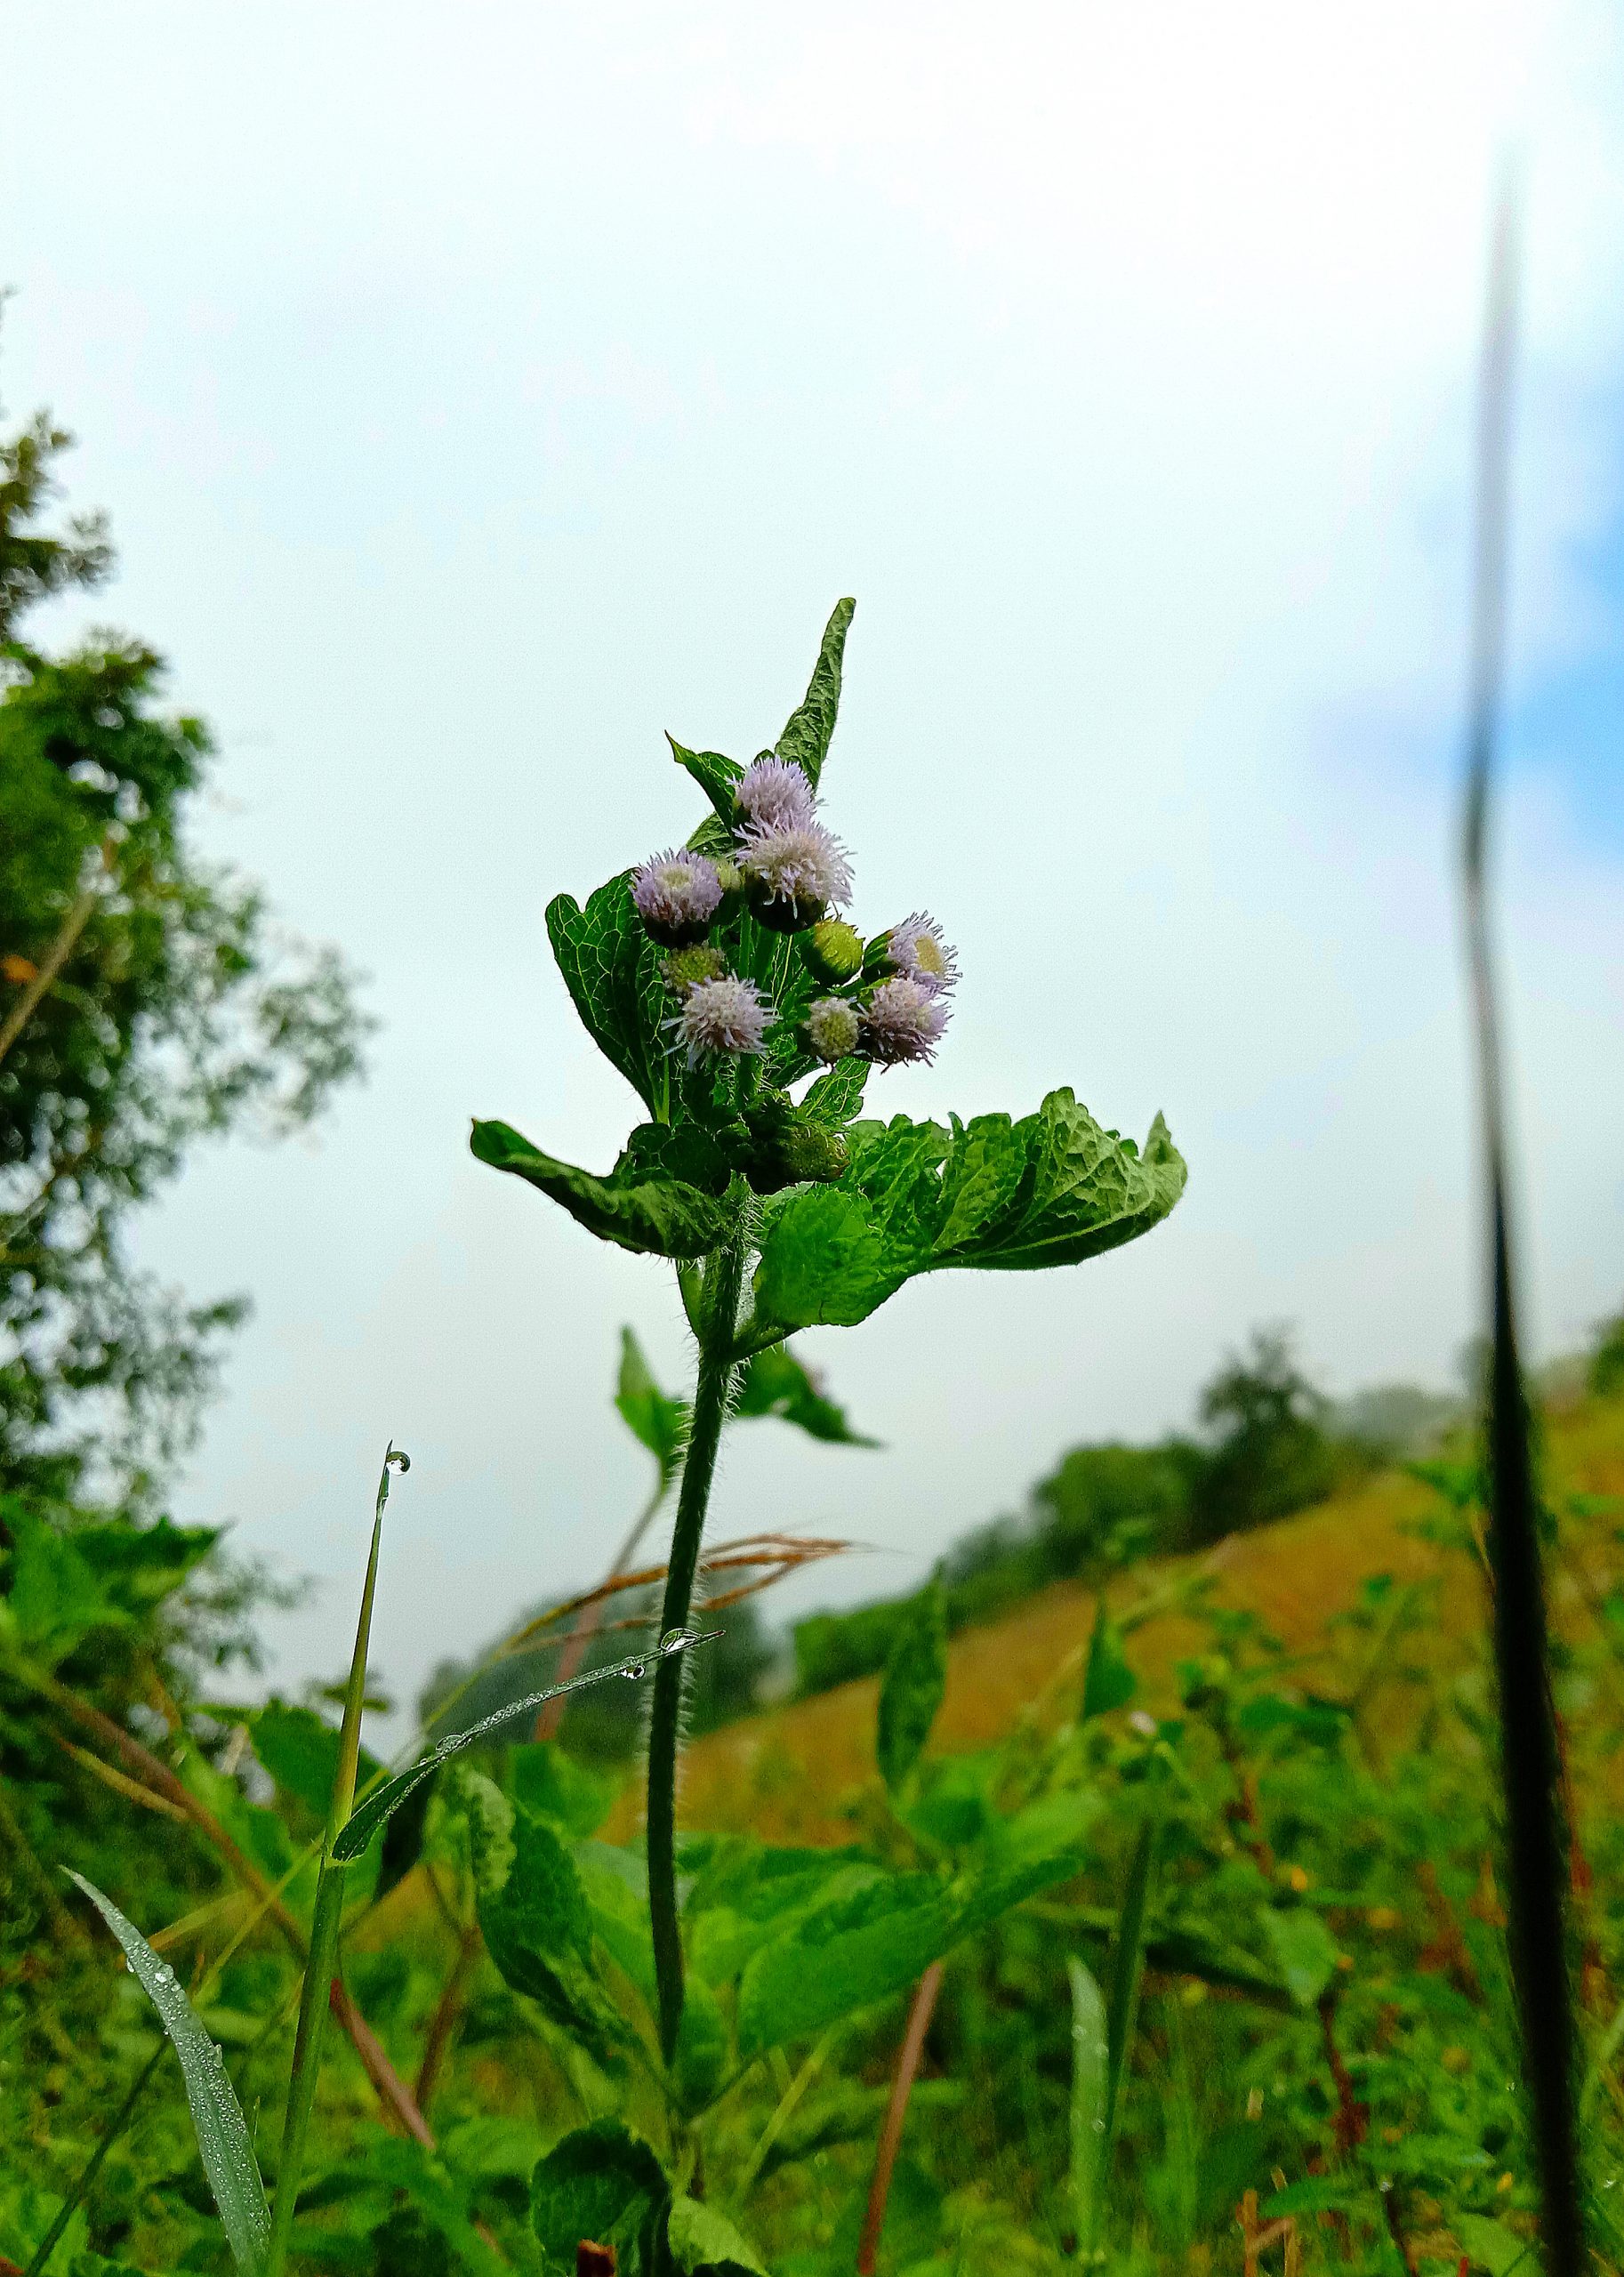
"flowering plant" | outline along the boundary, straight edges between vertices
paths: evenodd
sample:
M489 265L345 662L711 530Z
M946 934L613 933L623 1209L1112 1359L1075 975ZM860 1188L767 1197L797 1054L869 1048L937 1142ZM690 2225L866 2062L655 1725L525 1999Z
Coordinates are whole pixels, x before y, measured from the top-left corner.
M873 1069L931 1059L948 1024L959 961L935 918L918 913L865 940L844 916L855 891L851 857L820 816L819 795L840 699L844 645L855 604L842 599L831 616L807 693L774 747L749 765L671 741L674 758L705 793L712 810L687 841L602 885L583 905L561 894L546 912L552 949L583 1025L648 1112L604 1177L552 1157L501 1122L475 1122L470 1143L478 1158L538 1187L600 1239L672 1259L698 1348L697 1376L663 1609L663 1635L687 1632L716 1452L742 1364L804 1326L861 1322L913 1276L945 1268L1026 1270L1081 1261L1130 1241L1166 1218L1182 1194L1186 1170L1158 1115L1143 1148L1097 1124L1068 1088L1051 1091L1034 1114L923 1122L860 1120L866 1082ZM663 2052L674 2056L683 2014L683 1959L676 1889L676 1766L686 1654L671 1652L655 1668L649 1734L647 1839L650 1908Z

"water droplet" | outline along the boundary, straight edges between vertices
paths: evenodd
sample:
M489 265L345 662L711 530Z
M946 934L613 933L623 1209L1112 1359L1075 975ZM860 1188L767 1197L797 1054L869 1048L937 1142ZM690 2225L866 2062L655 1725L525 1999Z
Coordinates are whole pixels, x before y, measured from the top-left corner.
M645 1673L645 1664L640 1661L631 1661L624 1667L623 1673L627 1679L634 1681L641 1678Z

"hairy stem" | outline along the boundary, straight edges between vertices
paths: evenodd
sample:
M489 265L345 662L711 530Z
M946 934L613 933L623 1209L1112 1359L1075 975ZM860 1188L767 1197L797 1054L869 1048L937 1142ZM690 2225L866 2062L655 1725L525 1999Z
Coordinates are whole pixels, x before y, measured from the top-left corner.
M661 1619L661 1633L687 1626L711 1488L734 1374L733 1351L746 1254L747 1227L742 1214L734 1237L707 1259L698 1334L699 1360L688 1444L685 1458ZM683 1960L675 1881L676 1772L686 1654L675 1653L659 1661L653 1687L649 1736L647 1837L650 1907L663 2053L668 2064L674 2057L683 2005Z

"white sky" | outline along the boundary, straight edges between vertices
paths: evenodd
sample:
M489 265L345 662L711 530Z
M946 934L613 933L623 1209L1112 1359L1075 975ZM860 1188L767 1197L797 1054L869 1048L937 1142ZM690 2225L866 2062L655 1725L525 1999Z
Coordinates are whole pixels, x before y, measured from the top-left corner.
M257 1305L178 1509L331 1584L279 1630L283 1682L343 1661L378 1452L393 1432L416 1465L392 1506L378 1661L402 1693L536 1595L595 1573L642 1485L641 1460L607 1407L619 1322L634 1320L674 1383L687 1359L662 1267L615 1254L464 1153L467 1116L501 1114L560 1154L607 1166L637 1107L578 1031L545 947L541 911L691 827L695 810L660 733L749 756L797 701L833 599L857 595L844 716L825 786L871 928L928 905L961 945L968 976L939 1065L874 1083L884 1111L1024 1110L1068 1080L1105 1121L1139 1131L1160 1105L1192 1164L1187 1201L1151 1241L1075 1273L931 1277L858 1330L808 1340L885 1454L824 1452L755 1425L728 1460L713 1525L832 1525L886 1550L818 1577L819 1600L904 1587L953 1533L1015 1502L1067 1443L1177 1423L1222 1351L1260 1318L1291 1316L1331 1385L1449 1375L1476 1307L1473 1163L1449 866L1462 662L1469 406L1494 161L1516 145L1527 185L1528 349L1518 454L1517 671L1533 691L1617 639L1624 57L1608 10L1447 5L826 5L800 26L739 0L269 7L0 0L6 51L73 100L9 106L0 162L0 278L15 285L0 374L13 414L46 399L81 433L74 498L111 509L125 575L94 608L158 643L226 749L206 837L371 972L374 1071L308 1147L204 1155L145 1232L143 1253L199 1295L246 1288ZM1568 1344L1624 1292L1622 829L1599 785L1548 763L1519 772L1504 835L1535 1340Z

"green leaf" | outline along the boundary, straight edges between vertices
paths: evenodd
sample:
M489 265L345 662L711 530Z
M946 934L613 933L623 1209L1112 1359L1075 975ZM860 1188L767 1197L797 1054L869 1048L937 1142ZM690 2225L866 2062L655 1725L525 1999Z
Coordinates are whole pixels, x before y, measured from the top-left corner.
M680 744L667 732L666 738L677 764L684 768L703 789L717 817L731 833L736 819L735 787L744 771L740 763L714 752L695 752Z
M872 1447L881 1444L853 1429L843 1409L823 1392L815 1376L784 1347L779 1346L755 1355L743 1369L734 1412L738 1420L773 1415L799 1428L813 1438L828 1443Z
M679 1467L687 1431L689 1409L686 1401L666 1396L659 1388L631 1327L622 1330L622 1356L615 1405L641 1444L655 1457L663 1483L669 1483Z
M840 691L844 645L856 603L848 597L838 601L825 628L818 656L803 701L792 714L775 748L776 755L800 767L816 789L836 723Z
M1512 2273L1533 2256L1531 2243L1492 2217L1468 2213L1452 2215L1450 2225L1464 2251L1493 2277L1512 2277Z
M592 1923L575 1865L558 1837L543 1821L525 1812L517 1812L513 1825L514 1856L500 1890L480 1898L478 1921L491 1960L510 1987L536 2001L549 2016L600 2056L630 2038L630 2027L615 2011L598 1982L594 1965Z
M243 2113L215 2045L205 2031L172 1968L157 1955L140 1932L106 1895L71 1869L69 1878L94 1904L122 1948L131 1967L152 2001L179 2058L200 2155L234 2260L248 2277L258 2277L269 2236L269 2209Z
M623 2277L644 2277L654 2263L655 2220L670 2195L664 2175L650 2146L617 2121L601 2120L566 2136L535 2167L531 2184L531 2219L542 2249L546 2277L575 2277L578 2246L586 2240L616 2249Z
M7 1498L5 1515L14 1541L10 1561L9 1590L3 1603L8 1629L32 1657L52 1667L63 1659L93 1629L125 1618L109 1600L97 1575L74 1540L14 1498Z
M811 1083L800 1103L802 1115L832 1130L843 1130L860 1113L870 1064L859 1058L841 1059Z
M946 1602L939 1581L933 1581L909 1605L888 1656L878 1703L876 1756L886 1785L894 1794L908 1778L923 1750L945 1694L947 1663Z
M1032 1270L1086 1260L1138 1236L1166 1217L1183 1193L1186 1171L1159 1116L1142 1152L1098 1126L1067 1088L1049 1094L1037 1113L1015 1122L1001 1114L976 1117L968 1123L857 1122L848 1130L850 1166L837 1186L792 1193L768 1207L755 1292L762 1316L791 1328L823 1322L855 1324L913 1275L940 1269Z
M821 1324L854 1325L867 1317L907 1276L887 1274L882 1240L868 1202L842 1184L796 1190L771 1219L753 1285L760 1316L790 1329Z
M707 2205L683 2193L673 2200L668 2219L667 2241L671 2258L688 2277L767 2277L767 2272L730 2222Z
M523 1808L552 1822L575 1838L594 1835L607 1814L622 1783L621 1779L599 1773L567 1752L557 1742L526 1742L509 1750L509 1772L513 1799Z
M1120 1624L1109 1619L1103 1592L1097 1603L1084 1682L1081 1711L1083 1720L1120 1708L1130 1702L1137 1690L1137 1680L1123 1652L1123 1633Z
M447 1758L548 1702L593 1684L615 1679L640 1681L663 1656L711 1638L720 1632L689 1630L672 1633L654 1649L583 1673L567 1681L512 1702L461 1732L448 1737L418 1762L371 1792L359 1803L332 1845L334 1862L345 1864L359 1857L404 1800Z
M1305 2007L1312 2007L1335 1976L1339 1949L1320 1915L1304 1907L1265 1910L1262 1918L1263 1930L1293 1999Z
M636 1090L651 1113L668 1120L673 1070L663 1023L671 1013L671 1001L659 978L657 953L647 935L631 898L630 873L623 873L591 895L583 909L568 895L557 896L546 910L546 925L556 960L582 1022L602 1052Z
M1068 1961L1073 2007L1069 2180L1081 2252L1090 2254L1098 2237L1103 2219L1108 2128L1108 2040L1105 2003L1096 1979L1081 1960L1073 1956Z
M247 1717L255 1755L279 1789L302 1805L318 1822L326 1819L339 1758L340 1732L311 1710L274 1699ZM378 1775L382 1766L364 1750L358 1758L358 1776L368 1782Z
M100 1581L108 1598L123 1612L139 1617L171 1596L209 1556L221 1538L221 1528L178 1526L165 1516L150 1525L138 1525L103 1520L77 1531L73 1539L75 1548Z
M801 1916L791 1929L756 1953L743 1973L737 2003L739 2054L745 2056L815 2032L840 2017L907 1989L929 1963L1043 1888L1071 1877L1084 1863L1079 1845L1099 1804L1093 1795L1075 1791L1049 1797L1006 1822L993 1861L978 1874L951 1883L927 1874L888 1876Z
M1138 1833L1131 1860L1113 1945L1107 2015L1108 2069L1105 2111L1107 2156L1114 2139L1122 2106L1122 2091L1135 2035L1145 1954L1149 1900L1161 1832L1160 1807L1154 1806Z
M721 1196L683 1179L650 1171L643 1166L647 1155L630 1146L606 1179L547 1155L503 1122L475 1121L470 1147L478 1161L521 1178L545 1193L599 1238L637 1252L682 1258L699 1256L717 1246L732 1227L736 1211Z

